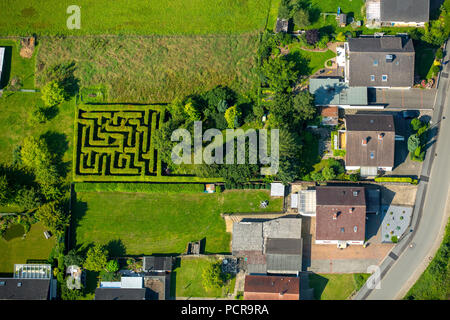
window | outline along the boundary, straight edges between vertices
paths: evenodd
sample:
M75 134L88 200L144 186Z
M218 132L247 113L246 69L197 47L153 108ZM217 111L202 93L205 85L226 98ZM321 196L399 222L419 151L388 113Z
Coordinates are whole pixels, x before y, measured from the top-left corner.
M373 75L370 76L371 81L375 81L375 76Z
M354 231L356 234L357 230L357 226L354 226Z
M378 66L378 60L374 60L373 62L373 66Z
M374 159L375 157L374 152L370 152L370 159Z
M345 231L344 228L342 228L339 230L343 233Z
M388 80L388 76L386 75L382 75L382 81L386 82Z

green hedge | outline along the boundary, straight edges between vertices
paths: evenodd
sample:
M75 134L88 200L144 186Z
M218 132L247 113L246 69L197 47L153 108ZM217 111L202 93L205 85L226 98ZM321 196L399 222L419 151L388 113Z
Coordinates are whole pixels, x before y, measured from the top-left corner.
M204 192L204 184L162 184L140 183L75 183L75 192L129 192L152 193L197 193Z
M376 177L375 180L375 182L393 182L404 183L408 183L416 185L418 182L418 180L417 179L413 179L409 177Z

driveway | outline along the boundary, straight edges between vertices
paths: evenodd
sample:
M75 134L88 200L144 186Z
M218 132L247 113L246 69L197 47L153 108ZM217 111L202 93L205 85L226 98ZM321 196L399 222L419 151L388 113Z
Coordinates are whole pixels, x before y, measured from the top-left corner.
M386 108L401 109L433 109L437 89L421 89L417 88L405 89L382 89L368 88L368 96L369 104L375 104L386 105Z
M311 271L317 273L367 273L367 268L372 265L379 265L384 258L391 249L393 245L389 244L383 244L379 241L369 240L369 244L365 249L361 246L349 246L344 249L338 249L336 245L315 245L315 217L302 217L303 258L303 271ZM377 238L380 238L378 234Z

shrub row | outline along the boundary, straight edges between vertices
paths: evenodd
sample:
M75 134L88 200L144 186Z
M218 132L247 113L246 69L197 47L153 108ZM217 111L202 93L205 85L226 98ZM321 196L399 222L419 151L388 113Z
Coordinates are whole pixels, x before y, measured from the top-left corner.
M224 187L226 189L266 189L270 190L270 183L265 184L261 183L252 183L240 184L232 183L230 184L225 184Z
M75 192L129 192L152 193L198 193L204 191L204 184L162 184L140 183L75 183Z
M375 182L392 182L405 183L409 183L415 185L419 182L418 181L417 179L413 179L409 177L376 177L375 180Z

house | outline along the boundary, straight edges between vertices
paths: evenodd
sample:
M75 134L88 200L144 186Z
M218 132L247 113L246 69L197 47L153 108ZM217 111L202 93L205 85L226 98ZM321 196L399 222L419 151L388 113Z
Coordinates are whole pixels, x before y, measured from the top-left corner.
M379 170L388 171L392 171L394 166L395 146L395 127L393 115L383 114L355 114L355 115L345 115L345 124L346 128L345 135L345 147L346 151L345 160L345 166L346 170L361 170L361 176L376 176Z
M246 275L244 287L244 300L300 300L300 284L299 277L274 276L252 275Z
M369 25L403 27L422 27L429 21L430 9L430 0L368 0L366 3L366 16L368 24Z
M350 87L389 88L409 88L413 86L414 82L414 73L415 53L412 40L401 37L388 36L382 37L372 37L350 38L345 44L346 55L345 80Z
M140 288L136 289L132 288L125 289L121 288L97 288L95 291L95 300L147 300L148 289L144 288Z
M309 92L314 95L315 104L316 106L325 107L333 106L345 109L350 108L363 108L368 106L367 87L349 87L348 84L335 78L311 78L309 85Z
M275 33L283 32L287 33L289 28L289 19L283 19L277 18L275 29Z
M173 259L172 257L154 256L144 256L143 259L143 271L148 272L168 272L172 271Z
M316 189L316 217L315 244L336 244L342 248L350 244L357 245L363 245L365 240L366 206L365 188L357 186L348 187L334 186L318 186Z
M238 257L245 257L247 262L247 270L249 274L287 274L298 275L302 267L302 253L301 222L301 218L284 217L270 220L258 219L245 219L239 222L233 223L232 244L232 254Z
M56 297L56 281L52 279L51 266L47 264L16 264L14 267L14 274L13 278L0 278L0 300L49 300Z

